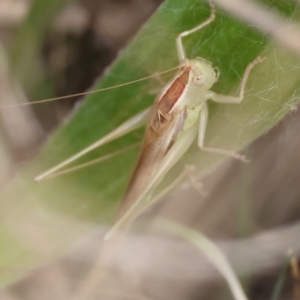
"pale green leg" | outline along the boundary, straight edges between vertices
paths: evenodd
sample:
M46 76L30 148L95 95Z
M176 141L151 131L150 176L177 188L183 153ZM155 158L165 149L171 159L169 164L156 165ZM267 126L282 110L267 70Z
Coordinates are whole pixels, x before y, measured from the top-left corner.
M195 32L200 30L209 24L214 21L215 17L215 8L214 4L210 1L209 0L210 9L211 7L211 12L210 16L207 20L195 27L189 30L183 32L178 35L176 39L176 43L178 56L180 61L186 59L186 56L182 41L182 38L187 36Z
M46 171L36 177L35 180L37 183L50 177L53 177L55 173L76 160L81 157L93 150L118 138L146 124L147 122L150 111L150 108L148 108L137 114L119 126L114 130L88 147L82 150L76 154L72 156L66 160Z
M189 177L188 178L191 184L200 195L202 196L206 195L202 188L202 184L199 184L195 178L193 173L195 172L196 167L193 165L185 165L185 166L181 173L176 177L174 181L167 186L161 191L153 198L148 201L143 209L143 211L147 210L150 207L160 199L174 189L182 182L185 177Z
M199 148L203 151L214 153L221 154L235 158L243 161L247 161L245 157L239 154L234 152L234 151L222 149L217 148L207 147L204 146L204 142L207 124L208 116L208 110L207 105L205 102L200 112L200 122L199 127L198 144Z
M245 157L233 151L223 149L207 147L204 146L204 142L207 123L208 117L208 110L207 105L205 102L200 112L200 120L199 129L198 144L199 148L204 151L226 155L243 161L249 161ZM231 96L219 94L213 93L215 92L210 92L210 99L216 102L221 103L230 103L237 104L241 103L244 98L245 87L251 70L256 64L263 62L265 58L258 57L248 65L244 73L243 78L241 83L240 92L239 96Z
M248 64L243 76L240 88L240 91L239 96L231 96L220 94L216 94L218 93L211 92L210 97L211 100L218 103L225 103L238 104L242 102L244 98L245 88L249 75L252 69L255 65L264 61L266 57L262 57L264 58L258 56L255 60Z
M147 207L147 200L149 200L149 194L151 190L156 186L169 171L178 161L188 149L194 140L197 134L197 126L192 126L186 131L182 133L171 148L167 153L157 171L156 175L142 193L120 219L114 225L105 236L104 239L109 240L122 229L123 229L130 225L133 220L142 212L143 212L145 207Z

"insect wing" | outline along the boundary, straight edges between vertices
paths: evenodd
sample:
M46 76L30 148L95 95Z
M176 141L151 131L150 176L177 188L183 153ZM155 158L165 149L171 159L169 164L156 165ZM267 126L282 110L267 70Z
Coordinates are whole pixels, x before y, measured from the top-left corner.
M152 180L166 154L172 145L179 131L178 127L181 127L182 114L177 114L176 116L172 116L168 120L164 119L164 123L158 131L152 124L158 125L162 117L157 110L156 107L154 107L144 138L137 163L129 183L123 199L118 212L116 220L117 220L122 216L141 194L145 192L145 190L149 191L157 182L152 182L151 187L149 184Z

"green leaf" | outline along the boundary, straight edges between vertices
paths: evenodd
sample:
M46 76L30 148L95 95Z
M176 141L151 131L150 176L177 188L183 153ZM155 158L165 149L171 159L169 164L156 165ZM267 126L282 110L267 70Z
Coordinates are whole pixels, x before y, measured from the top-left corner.
M40 154L28 164L2 195L4 221L5 225L14 228L11 233L20 242L19 256L29 241L35 238L30 231L20 225L25 222L38 227L44 243L49 247L48 251L37 253L39 248L32 245L32 257L24 256L34 265L38 260L43 261L61 251L61 249L89 228L86 224L110 222L127 184L135 162L137 151L133 150L92 167L36 185L31 182L35 175L60 162L106 134L134 114L152 103L154 97L148 94L151 84L146 81L102 93L89 95L76 112L56 131L43 148ZM245 101L239 105L230 105L209 103L209 120L206 141L207 145L220 148L240 150L273 127L288 113L295 108L299 100L300 59L254 28L247 26L218 10L216 20L200 32L184 39L189 59L200 55L220 68L221 75L213 90L220 93L234 95L237 91L244 71L248 64L259 55L266 56L266 61L254 69L247 84ZM179 65L174 41L177 34L198 24L209 16L209 8L206 2L193 0L170 0L165 2L140 31L96 85L95 89L111 86L140 78ZM195 144L170 175L175 177L186 162L198 166L199 173L204 174L210 171L227 158L219 155L200 153ZM136 131L88 155L82 162L125 147L142 140L142 131ZM288 3L287 15L295 13L296 3ZM15 233L19 230L23 232L22 238ZM281 7L278 3L277 7L280 12Z

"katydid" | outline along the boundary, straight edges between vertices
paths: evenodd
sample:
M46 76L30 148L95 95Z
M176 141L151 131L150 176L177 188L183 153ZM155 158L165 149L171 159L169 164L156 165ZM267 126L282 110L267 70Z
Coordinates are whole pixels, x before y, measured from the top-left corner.
M210 90L214 83L218 80L219 72L209 61L199 57L195 59L187 59L182 41L183 38L198 31L212 22L215 17L215 5L209 1L211 10L210 16L206 21L195 27L178 35L176 39L176 45L180 64L176 74L157 96L152 107L145 110L134 116L122 124L110 133L93 144L56 166L36 177L35 180L38 182L48 177L53 177L55 173L75 160L96 148L114 140L146 124L146 130L137 163L120 206L116 221L110 232L106 236L106 240L140 213L140 209L145 203L149 197L150 191L154 189L162 179L178 161L187 150L198 135L198 146L203 151L225 155L245 161L245 157L232 151L223 149L207 147L204 144L208 114L207 99L220 103L240 103L244 97L245 86L251 70L256 64L262 62L265 58L258 57L247 66L242 79L239 96L229 96L216 93Z

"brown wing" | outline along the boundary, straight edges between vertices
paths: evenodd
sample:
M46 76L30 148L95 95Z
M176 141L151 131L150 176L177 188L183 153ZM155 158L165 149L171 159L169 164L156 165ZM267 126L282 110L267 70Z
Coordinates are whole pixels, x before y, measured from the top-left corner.
M180 130L178 130L178 125L182 125L180 121L182 118L180 114L178 114L167 121L159 132L155 130L150 126L147 128L146 132L137 163L119 209L116 220L120 218L142 193L144 189L149 188L149 184L156 173L165 155L171 146L176 136Z
M161 162L172 145L176 137L182 129L186 117L186 113L184 109L174 109L174 106L184 91L189 77L190 67L188 67L178 75L161 98L156 99L152 109L151 117L147 126L145 135L138 160L134 171L119 209L116 220L118 220L136 200L143 193L145 189L151 188L149 185L157 172Z

